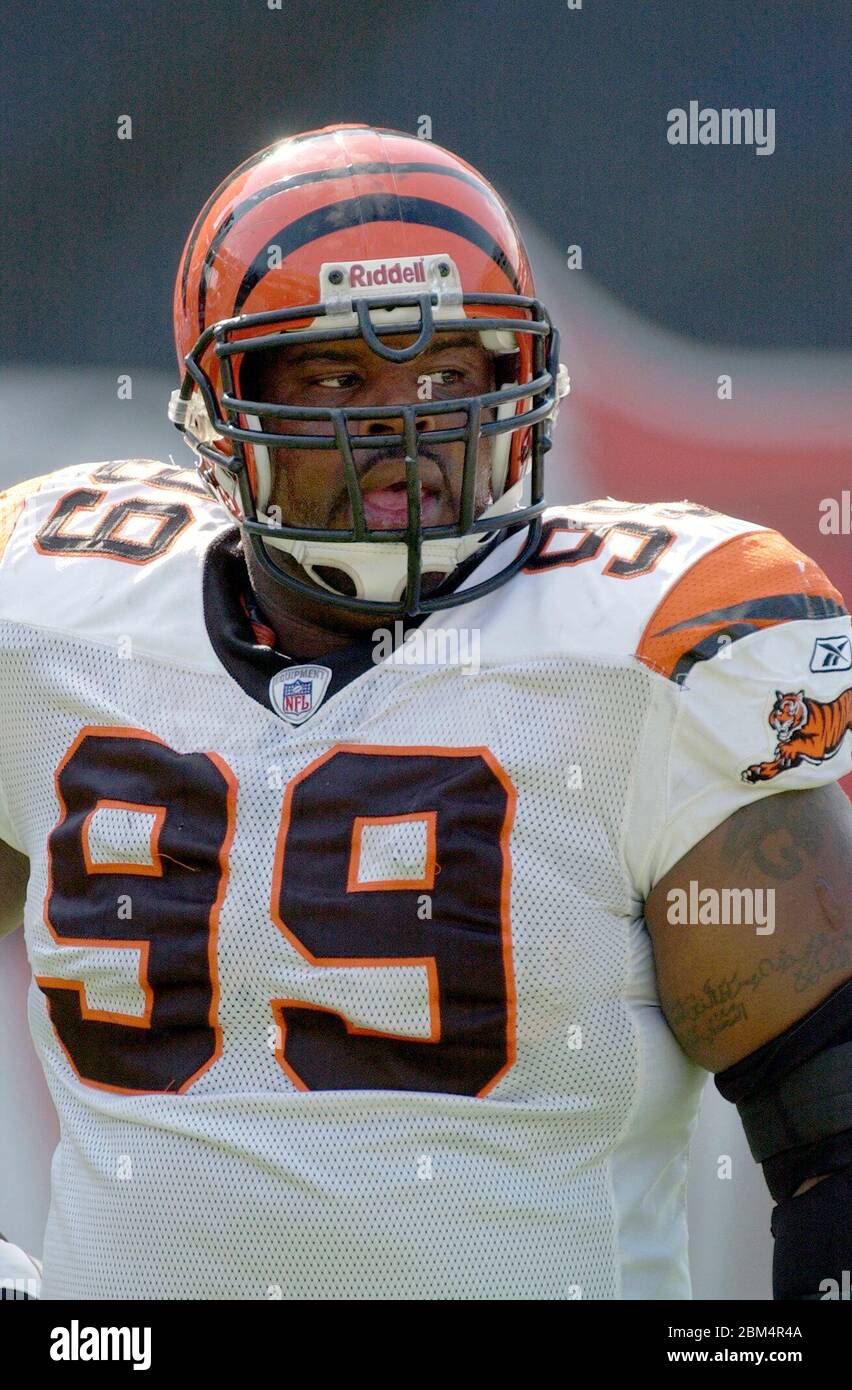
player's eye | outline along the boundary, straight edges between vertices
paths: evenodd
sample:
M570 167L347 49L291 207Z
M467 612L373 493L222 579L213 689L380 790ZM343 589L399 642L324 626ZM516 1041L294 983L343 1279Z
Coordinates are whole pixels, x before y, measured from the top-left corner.
M311 378L308 384L312 387L316 386L332 390L351 390L362 380L357 372L340 372ZM466 373L462 370L454 368L440 368L422 375L427 378L437 387L450 388L466 380Z
M436 378L443 378L434 382L438 385L449 386L456 384L460 380L464 380L464 373L458 369L446 368L442 368L434 371L428 374L433 380Z
M312 384L330 387L332 389L350 389L358 380L357 374L350 372L316 378Z

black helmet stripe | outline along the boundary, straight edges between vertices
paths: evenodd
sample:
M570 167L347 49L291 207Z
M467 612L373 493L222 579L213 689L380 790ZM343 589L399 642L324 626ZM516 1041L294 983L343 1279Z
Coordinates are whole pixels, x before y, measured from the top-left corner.
M210 271L223 241L238 222L263 201L291 188L360 175L384 174L431 173L457 179L476 189L485 196L505 215L505 206L493 190L474 174L431 162L415 162L392 164L382 161L372 163L311 171L278 181L245 200L235 208L218 229L209 246L202 269L199 286L198 325L199 334L204 330L208 279ZM186 277L189 261L189 248L183 272Z
M208 198L195 220L185 250L181 273L182 310L186 313L189 267L199 233L211 208L232 182L264 160L284 143L295 144L320 139L328 139L329 131L319 130L272 143L249 157L227 175ZM295 177L288 181L281 181L271 192L283 187L309 183L322 177L355 172L387 172L389 166L384 161L380 164L359 166L353 169L319 171ZM383 134L405 135L405 132L365 126L364 129L371 129ZM409 169L419 168L428 169L440 166L403 166ZM248 206L253 200L247 200Z
M237 315L251 292L270 269L267 252L269 243L279 247L284 258L296 249L341 228L389 220L398 208L407 224L439 227L478 246L499 268L511 283L516 294L522 292L514 270L502 249L482 226L470 217L443 203L417 198L397 198L395 194L365 196L328 205L311 213L281 229L258 253L241 281L232 313Z
M189 268L199 233L209 212L217 200L232 182L267 157L270 150L276 148L274 144L264 148L244 161L221 182L207 200L196 218L188 238L181 270L182 309L186 313Z

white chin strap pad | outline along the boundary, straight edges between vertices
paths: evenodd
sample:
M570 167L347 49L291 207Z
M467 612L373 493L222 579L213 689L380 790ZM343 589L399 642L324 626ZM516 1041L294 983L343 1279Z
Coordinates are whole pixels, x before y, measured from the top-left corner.
M398 602L403 594L407 580L408 550L404 542L331 542L290 540L271 536L263 541L267 547L282 550L290 554L316 584L334 593L343 593L316 570L323 567L341 571L349 577L355 587L354 597L380 601ZM491 532L479 532L461 537L423 541L421 574L437 573L446 576L493 536ZM481 514L482 518L510 513L520 506L523 483L519 482ZM258 518L274 526L273 519L265 515Z

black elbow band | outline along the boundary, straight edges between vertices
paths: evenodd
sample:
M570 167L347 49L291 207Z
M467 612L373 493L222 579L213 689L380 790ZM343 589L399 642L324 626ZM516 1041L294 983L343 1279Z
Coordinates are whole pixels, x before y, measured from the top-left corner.
M786 1031L714 1078L716 1087L723 1097L738 1106L751 1153L763 1167L769 1191L778 1202L792 1195L807 1177L844 1169L852 1160L852 981L847 981Z
M771 1227L775 1240L773 1263L773 1300L829 1300L849 1298L852 1266L852 1166L819 1181L801 1195L779 1203L773 1210Z

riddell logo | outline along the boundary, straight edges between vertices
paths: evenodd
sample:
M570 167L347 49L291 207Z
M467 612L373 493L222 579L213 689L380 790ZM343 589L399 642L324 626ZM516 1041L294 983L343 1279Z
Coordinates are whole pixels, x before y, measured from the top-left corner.
M409 283L426 283L424 263L421 259L416 261L405 263L401 261L373 263L352 263L349 268L350 287L369 287Z

